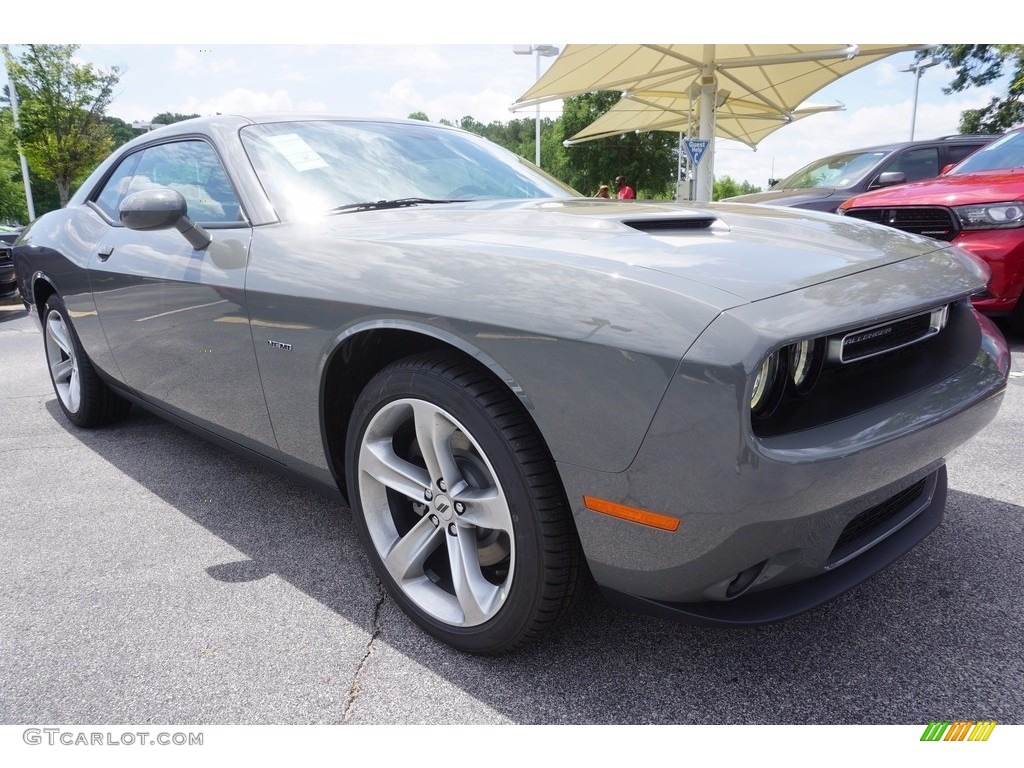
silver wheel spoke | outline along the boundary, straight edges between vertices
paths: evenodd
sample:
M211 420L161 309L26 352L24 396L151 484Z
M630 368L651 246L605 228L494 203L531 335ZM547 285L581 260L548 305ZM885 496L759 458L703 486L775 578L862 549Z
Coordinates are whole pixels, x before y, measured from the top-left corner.
M394 545L383 559L387 570L397 582L401 583L424 578L424 562L437 547L445 533L443 528L435 527L426 515L407 533L396 541Z
M511 515L505 497L495 488L488 488L483 490L469 489L455 495L455 501L465 503L465 509L460 515L460 521L465 524L470 524L481 528L499 530L512 535L512 526Z
M51 366L51 371L55 380L62 382L70 378L75 369L74 363L70 358L59 362Z
M73 352L70 341L67 337L66 329L62 321L59 316L55 318L52 313L47 323L47 332L50 337L68 357L73 357Z
M423 501L424 491L432 485L427 471L404 460L395 453L390 441L381 440L364 446L361 458L361 469L379 483L414 500Z
M437 481L440 477L445 480L449 489L461 478L450 447L450 438L457 431L457 427L439 410L429 403L418 401L413 406L416 438L432 481Z
M458 527L456 536L447 535L447 545L452 577L457 600L464 614L464 624L478 624L488 619L500 605L501 588L490 583L483 576L480 569L475 529Z
M77 412L80 406L81 394L81 390L79 373L77 365L74 365L69 382L68 399L67 405L70 411Z

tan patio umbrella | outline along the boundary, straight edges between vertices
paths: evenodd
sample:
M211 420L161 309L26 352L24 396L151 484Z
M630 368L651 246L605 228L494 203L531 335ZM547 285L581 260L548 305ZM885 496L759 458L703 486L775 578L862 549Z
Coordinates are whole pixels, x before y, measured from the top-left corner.
M619 102L587 127L565 142L570 145L636 131L667 131L689 133L692 121L699 120L699 105L687 97L662 96L647 98L642 95L624 95ZM802 107L788 113L781 113L761 103L726 98L716 110L715 119L716 137L734 140L753 148L769 134L799 119L824 112L845 110L843 104Z
M568 45L544 75L513 105L513 109L599 90L621 90L629 99L686 98L697 104L694 113L699 116L699 138L712 143L717 132L715 125L716 100L719 110L727 111L730 99L762 106L789 121L808 97L840 77L895 53L925 48L924 44L906 45L764 44L675 44ZM713 176L713 148L697 170L697 200L710 200Z

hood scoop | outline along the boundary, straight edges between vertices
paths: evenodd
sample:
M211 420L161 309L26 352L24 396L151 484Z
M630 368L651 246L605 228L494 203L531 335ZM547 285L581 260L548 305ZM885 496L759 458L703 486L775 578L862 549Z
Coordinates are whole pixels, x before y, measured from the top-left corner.
M718 220L715 216L707 215L691 216L686 217L658 218L631 220L623 220L623 224L639 231L651 233L661 233L682 230L707 229Z

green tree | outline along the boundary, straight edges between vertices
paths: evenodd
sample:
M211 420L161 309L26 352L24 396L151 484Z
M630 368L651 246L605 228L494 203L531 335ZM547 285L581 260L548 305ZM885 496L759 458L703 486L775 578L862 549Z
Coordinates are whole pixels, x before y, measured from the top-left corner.
M636 191L638 197L651 198L667 197L671 195L677 171L676 149L679 135L669 132L634 132L574 145L566 149L563 164L556 163L550 167L559 178L586 195L593 195L601 183L611 184L616 176L623 175ZM614 105L621 98L618 92L601 91L564 99L563 112L559 122L560 142L583 130Z
M138 135L131 125L119 118L111 116L104 116L103 121L110 129L113 142L115 148L120 146L130 141Z
M965 110L961 115L960 132L965 133L997 133L1024 122L1024 45L959 44L938 46L933 54L955 71L955 77L944 92L948 94L963 91L970 87L988 85L1009 74L1009 82L1005 96L993 97L988 105L979 109ZM925 57L923 52L918 54L919 60Z
M759 187L747 181L740 182L726 175L715 180L713 187L713 193L712 200L718 201L723 199L740 195L754 193L764 191Z
M27 222L27 210L19 158L14 133L12 115L10 109L0 110L0 222Z
M150 122L155 124L168 125L201 116L197 113L186 114L174 112L164 112L154 116Z
M414 120L418 120L422 121L429 122L429 118L424 112L420 111L416 111L409 114L407 119Z
M111 150L114 144L110 127L102 120L113 95L113 90L120 78L120 69L100 70L89 64L77 64L72 60L78 45L27 45L21 57L13 57L6 46L4 51L19 98L19 137L30 166L40 176L53 182L57 186L61 207L67 204L73 184L80 182Z

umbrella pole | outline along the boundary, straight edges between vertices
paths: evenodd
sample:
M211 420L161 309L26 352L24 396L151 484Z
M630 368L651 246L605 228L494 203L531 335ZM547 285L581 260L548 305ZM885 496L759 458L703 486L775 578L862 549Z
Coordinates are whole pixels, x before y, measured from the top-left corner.
M714 121L715 115L717 85L714 71L709 68L705 73L701 80L699 115L699 139L708 141L708 147L696 168L696 175L697 181L694 199L699 202L708 202L712 200L713 184L714 137L715 127Z

